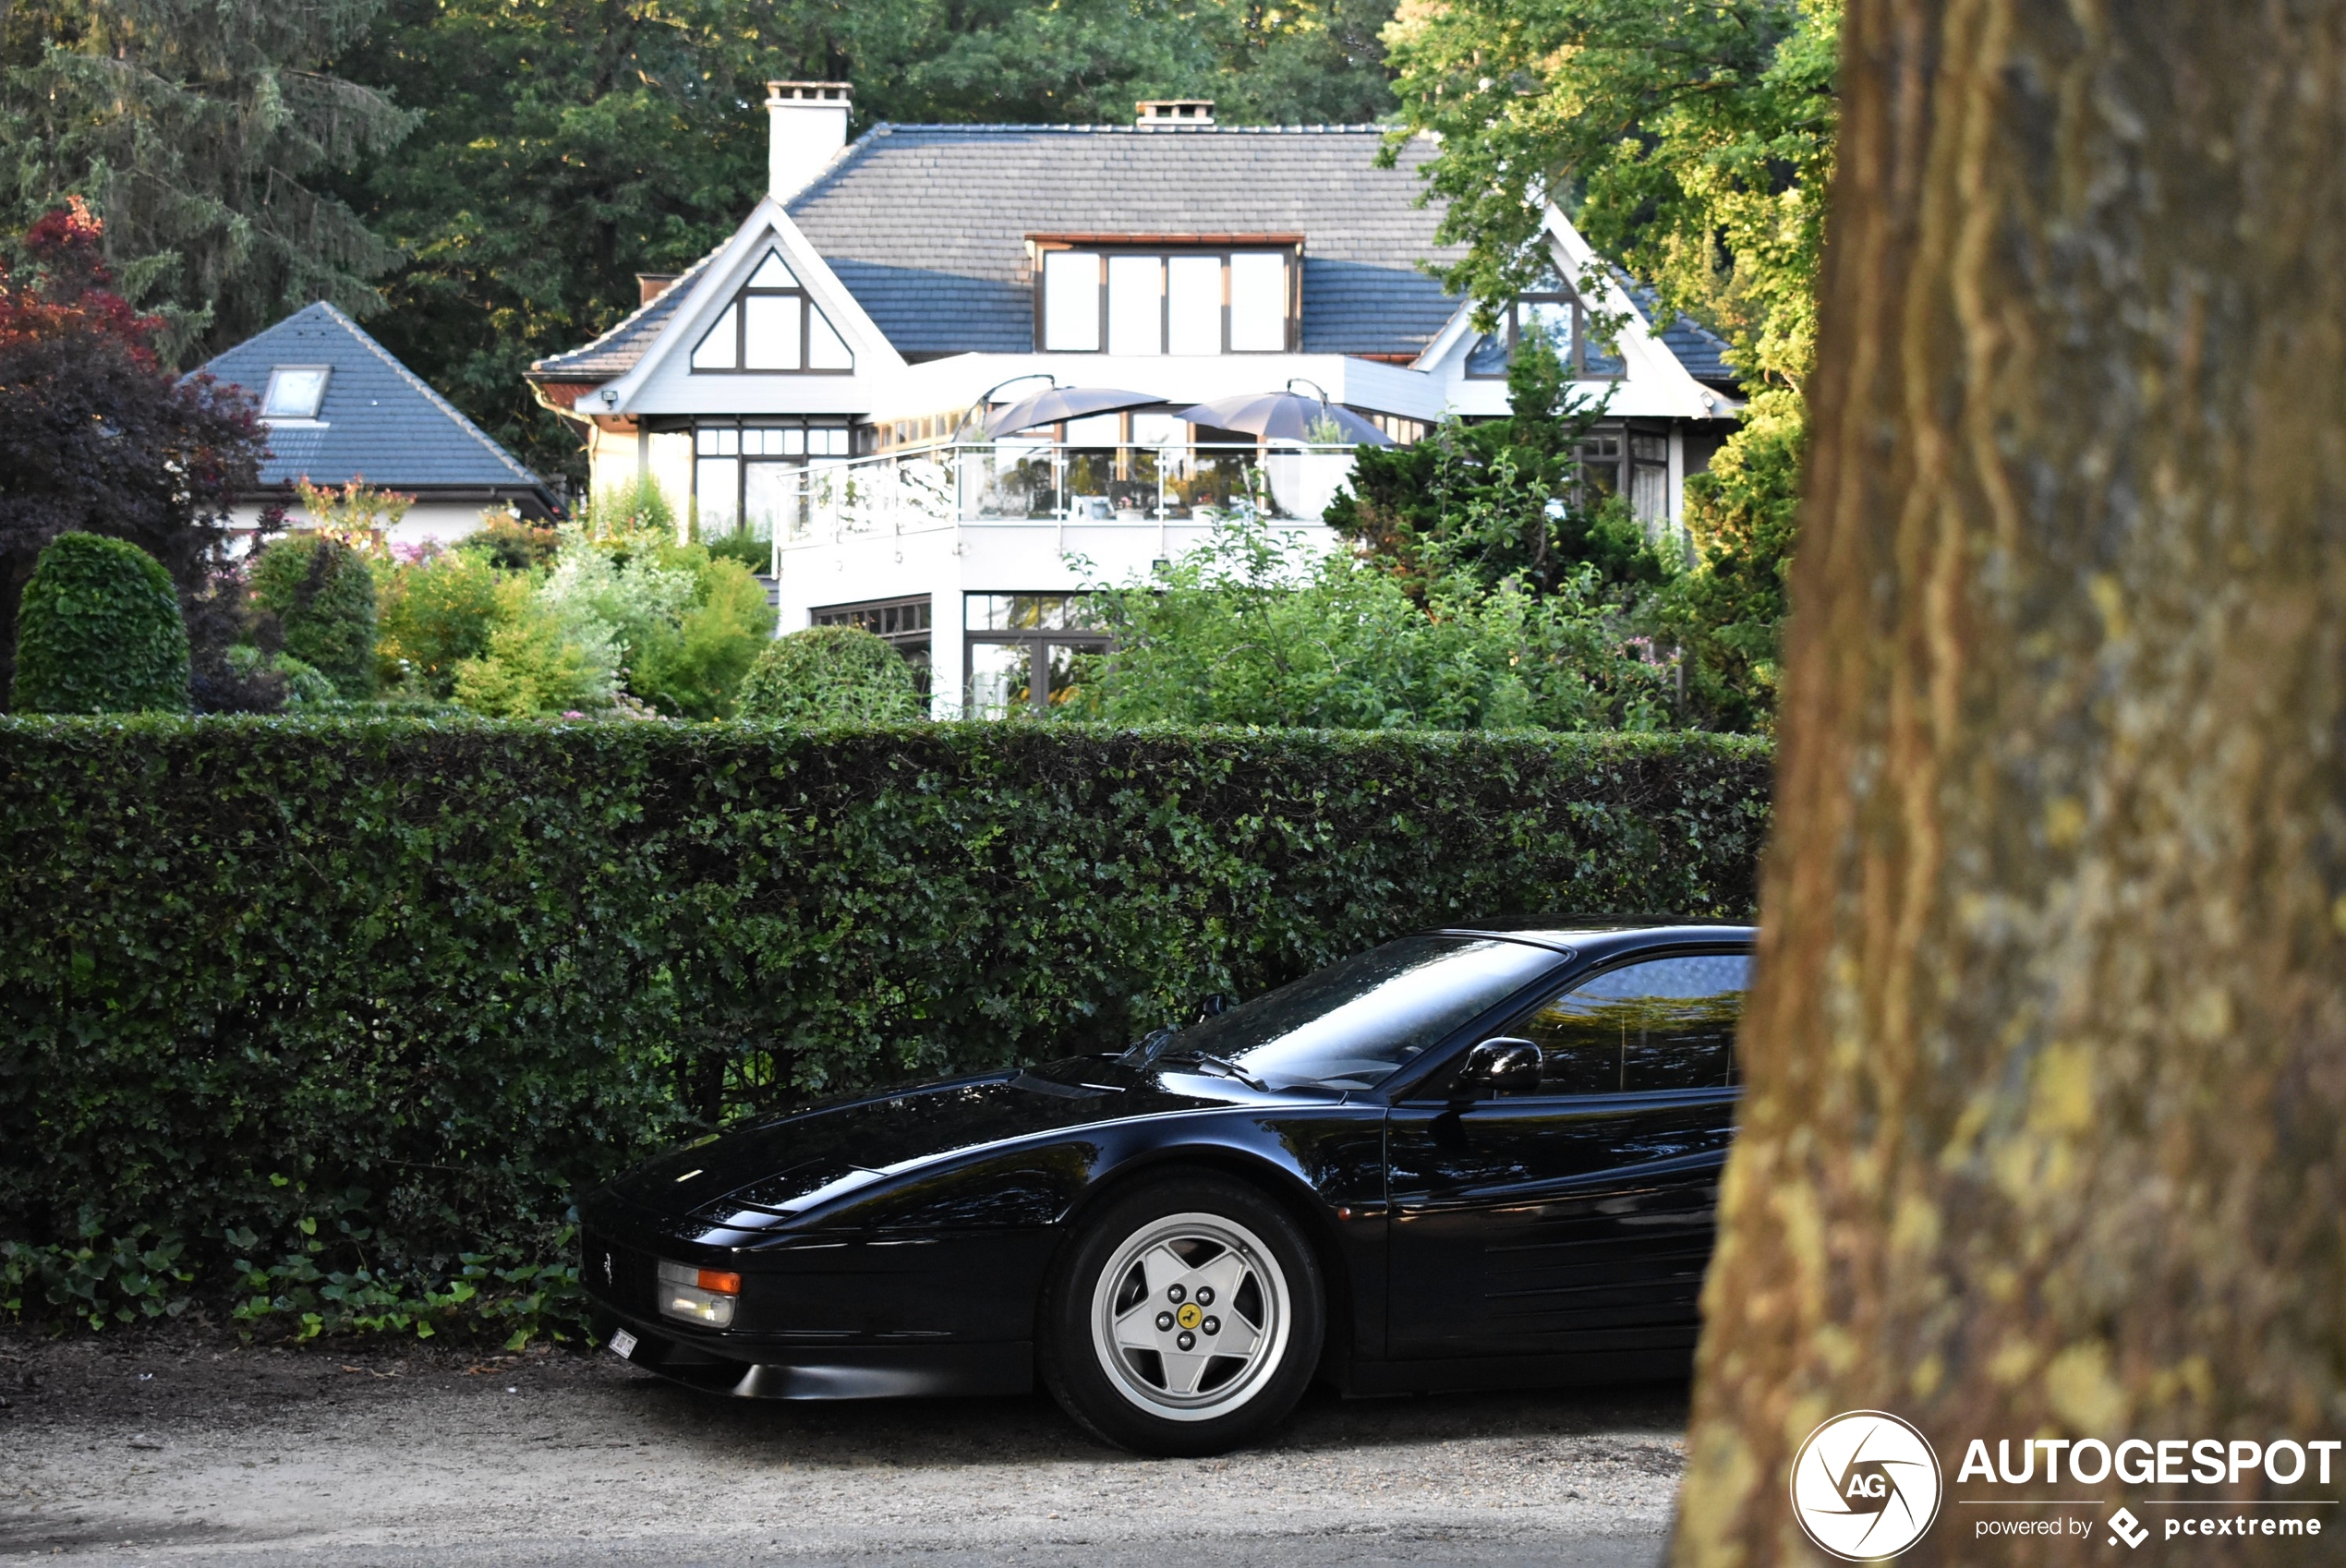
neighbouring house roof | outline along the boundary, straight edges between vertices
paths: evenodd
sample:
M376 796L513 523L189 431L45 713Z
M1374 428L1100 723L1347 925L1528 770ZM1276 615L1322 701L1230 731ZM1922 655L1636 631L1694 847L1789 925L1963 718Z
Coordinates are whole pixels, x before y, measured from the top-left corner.
M260 483L273 490L301 478L324 487L361 479L370 486L395 490L482 492L538 504L527 509L548 513L555 504L549 487L335 307L319 301L209 361L200 368L263 400L274 370L281 367L326 367L331 371L314 421L272 421Z

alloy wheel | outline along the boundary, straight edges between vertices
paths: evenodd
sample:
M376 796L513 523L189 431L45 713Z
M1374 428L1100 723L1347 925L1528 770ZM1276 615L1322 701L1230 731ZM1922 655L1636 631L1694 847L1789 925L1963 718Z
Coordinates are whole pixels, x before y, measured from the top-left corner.
M1288 1281L1270 1248L1251 1230L1222 1215L1191 1212L1154 1220L1125 1239L1097 1275L1091 1315L1094 1346L1109 1381L1127 1401L1161 1418L1198 1422L1227 1415L1259 1393L1281 1362L1294 1317Z

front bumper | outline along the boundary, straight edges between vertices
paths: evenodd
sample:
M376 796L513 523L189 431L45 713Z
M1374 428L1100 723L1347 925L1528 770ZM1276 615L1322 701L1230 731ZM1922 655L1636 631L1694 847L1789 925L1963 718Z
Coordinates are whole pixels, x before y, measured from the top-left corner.
M637 1340L626 1359L664 1378L707 1393L748 1398L814 1400L961 1395L1013 1395L1033 1392L1032 1342L868 1345L789 1344L768 1336L732 1338L680 1334L665 1322L618 1310L598 1299L591 1317L596 1333L606 1344L623 1328Z

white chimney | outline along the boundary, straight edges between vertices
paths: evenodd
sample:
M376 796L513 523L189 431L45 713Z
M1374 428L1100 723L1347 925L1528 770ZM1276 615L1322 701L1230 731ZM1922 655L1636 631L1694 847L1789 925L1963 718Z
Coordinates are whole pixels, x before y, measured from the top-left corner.
M1139 101L1135 103L1136 123L1142 128L1210 127L1215 125L1213 111L1215 101L1202 99Z
M846 144L852 93L849 84L839 82L769 81L767 104L769 114L769 193L778 201L788 199L804 188Z

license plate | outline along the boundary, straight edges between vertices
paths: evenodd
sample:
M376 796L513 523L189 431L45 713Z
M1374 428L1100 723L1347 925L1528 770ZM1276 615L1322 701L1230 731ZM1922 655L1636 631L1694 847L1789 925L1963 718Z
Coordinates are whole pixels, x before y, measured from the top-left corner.
M609 1342L609 1348L621 1358L629 1358L639 1343L636 1336L623 1329L615 1332Z

